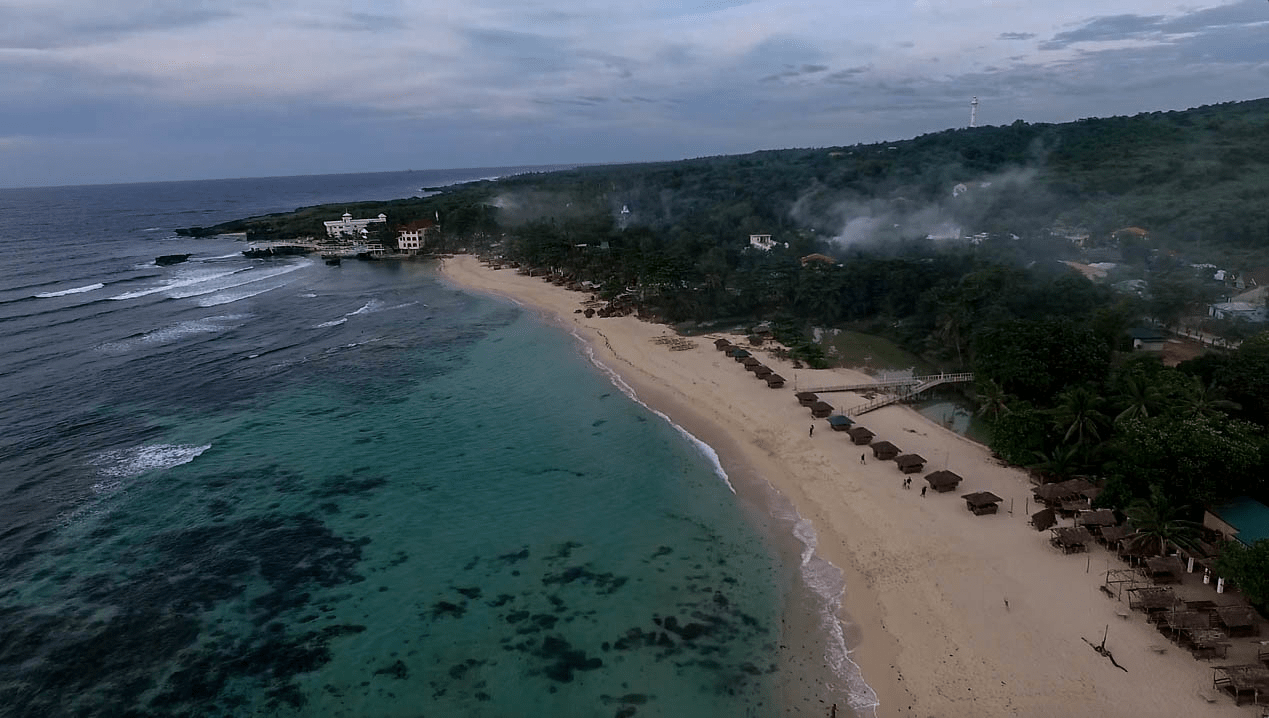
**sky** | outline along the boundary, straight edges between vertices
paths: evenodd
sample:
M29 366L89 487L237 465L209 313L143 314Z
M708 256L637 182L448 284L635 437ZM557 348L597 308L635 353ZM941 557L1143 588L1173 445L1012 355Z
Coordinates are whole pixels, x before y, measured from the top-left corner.
M970 97L979 97L979 125L1047 122L1175 109L1269 96L1269 3L1264 0L1068 0L1058 3L991 0L408 0L0 0L0 187L446 168L664 160L790 147L826 147L906 138L968 124Z

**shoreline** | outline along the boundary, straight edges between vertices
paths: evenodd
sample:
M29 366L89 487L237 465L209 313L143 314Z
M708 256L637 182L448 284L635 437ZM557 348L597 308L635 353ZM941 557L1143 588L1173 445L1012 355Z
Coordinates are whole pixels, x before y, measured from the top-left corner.
M676 335L667 327L628 317L587 319L577 312L582 295L514 272L483 267L473 255L459 255L443 262L440 273L456 287L502 296L557 320L593 349L593 358L627 383L643 403L712 448L725 472L736 482L765 482L815 531L815 555L840 570L846 586L837 619L844 632L849 655L878 699L875 715L1061 716L1079 714L1110 716L1171 715L1248 716L1226 698L1210 704L1211 664L1151 649L1161 639L1144 620L1123 620L1126 604L1108 600L1098 592L1100 564L1111 565L1104 551L1068 556L1057 553L1025 521L1030 484L1023 472L995 463L987 449L898 404L860 419L879 436L930 459L923 474L948 467L966 479L952 496L903 490L899 471L809 416L792 397L793 385L809 386L869 380L850 370L792 370L787 362L763 360L790 381L783 390L769 389L699 336L691 350L672 351L655 340ZM999 515L977 517L966 511L959 494L986 489L1006 498ZM1083 642L1104 632L1112 634L1107 646L1131 672L1121 673ZM826 395L839 408L860 400L853 394Z

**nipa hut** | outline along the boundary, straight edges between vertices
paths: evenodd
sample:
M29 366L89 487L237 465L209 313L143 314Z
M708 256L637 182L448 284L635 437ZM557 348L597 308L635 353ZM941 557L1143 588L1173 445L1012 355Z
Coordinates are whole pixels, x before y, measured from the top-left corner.
M769 388L782 388L786 380L781 376L773 373L768 375L765 379Z
M833 415L828 417L828 420L834 431L847 431L853 423L853 420L846 416L838 414L840 415Z
M1220 606L1215 609L1217 625L1231 637L1258 635L1259 629L1256 613L1249 605L1229 605L1227 606Z
M875 458L883 460L892 460L901 453L898 447L887 441L880 441L872 444L872 450Z
M961 496L966 500L968 510L976 515L995 514L998 510L998 505L1003 499L990 492L977 492Z
M955 489L962 480L962 477L948 470L941 470L930 473L925 477L930 486L934 491L942 493L949 492Z
M773 371L767 366L759 364L758 366L750 368L757 379L765 379L773 374Z
M826 402L821 401L817 401L809 407L814 418L827 418L832 414L834 407Z
M895 457L895 461L899 469L905 474L916 473L922 470L926 462L924 458L917 454L903 454Z
M799 392L794 395L798 400L800 405L804 407L808 407L820 400L815 393L809 392Z
M866 428L861 426L852 426L847 431L853 443L859 445L866 445L870 443L875 436L875 434Z
M761 361L751 355L739 360L742 365L746 367L746 369L751 370L756 367L761 366Z
M1030 524L1038 531L1044 531L1056 525L1057 521L1056 515L1052 509L1044 509L1033 514L1030 519Z
M1052 528L1053 534L1050 541L1054 546L1059 548L1065 553L1072 553L1086 551L1089 544L1094 541L1093 536L1082 526L1074 527L1058 527Z
M746 350L742 349L738 349L729 353L729 355L739 363L743 364L746 359L752 358L752 355ZM754 361L758 361L755 358Z
M714 341L715 348L721 351L725 351L731 346L731 342L726 339L721 338Z
M1112 510L1108 509L1097 509L1099 510L1084 511L1075 516L1075 524L1086 527L1095 532L1099 531L1104 528L1115 526L1118 522Z

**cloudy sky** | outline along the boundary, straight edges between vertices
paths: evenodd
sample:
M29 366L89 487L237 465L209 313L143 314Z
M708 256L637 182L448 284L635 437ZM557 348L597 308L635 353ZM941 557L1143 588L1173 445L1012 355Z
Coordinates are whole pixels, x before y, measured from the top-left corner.
M1069 0L1060 3L1008 0L381 0L0 0L0 186L63 184L527 164L656 160L786 147L827 146L907 137L967 124L970 96L980 97L980 124L1051 121L1172 109L1269 96L1269 3L1264 0Z

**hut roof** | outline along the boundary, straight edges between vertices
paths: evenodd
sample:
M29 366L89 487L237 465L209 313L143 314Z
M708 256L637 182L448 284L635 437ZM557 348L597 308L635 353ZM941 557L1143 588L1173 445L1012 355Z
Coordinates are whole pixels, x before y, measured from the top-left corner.
M1122 540L1134 531L1126 526L1108 526L1101 529L1101 535L1102 539L1109 543L1113 543Z
M833 415L828 417L828 421L833 427L842 426L849 426L853 424L853 420L846 416L842 415Z
M733 346L733 347L727 350L727 355L736 358L744 358L752 355L747 350Z
M1056 527L1051 529L1054 535L1054 540L1064 546L1083 546L1093 542L1093 536L1083 526L1077 526L1073 527Z
M951 487L953 488L963 480L959 475L947 470L941 470L930 473L925 477L930 486L937 490L946 487Z
M1064 489L1061 483L1050 483L1048 484L1043 484L1032 489L1034 495L1041 500L1048 502L1052 502L1057 501L1071 494Z
M1063 487L1070 495L1079 495L1090 489L1097 488L1092 484L1084 479L1075 478L1057 484Z
M1165 557L1155 557L1146 559L1146 565L1148 570L1151 575L1168 575L1180 577L1184 570L1184 566L1178 558L1171 556Z
M975 492L961 496L972 506L984 506L1001 502L1003 499L990 492Z
M730 341L724 338L719 339L715 340L714 345L718 348L725 347L731 345Z
M761 364L759 364L751 369L757 378L764 379L773 373L770 368Z
M741 362L744 366L749 367L757 366L761 365L761 361L752 356L745 356Z
M1108 509L1097 509L1099 510L1085 511L1077 516L1077 523L1083 526L1112 527L1118 523L1112 510Z
M917 454L901 454L903 455L896 456L894 460L900 467L918 465L923 465L927 462L924 458Z
M786 380L782 376L773 373L765 377L766 381L770 384L775 383L782 383Z
M818 400L817 394L810 392L796 392L795 397L800 401L807 400L809 401Z
M1055 513L1052 509L1044 509L1031 515L1031 523L1037 531L1042 531L1053 527L1057 521Z
M864 426L852 426L847 432L853 437L865 435L870 438L876 435Z
M817 401L810 406L814 410L822 410L826 409L831 411L834 407L832 405L826 402L822 401Z
M1238 628L1255 626L1257 619L1256 612L1249 606L1241 605L1218 606L1215 611L1220 623L1228 628Z
M872 447L875 453L883 453L892 451L896 453L899 452L898 447L885 440L872 443Z

